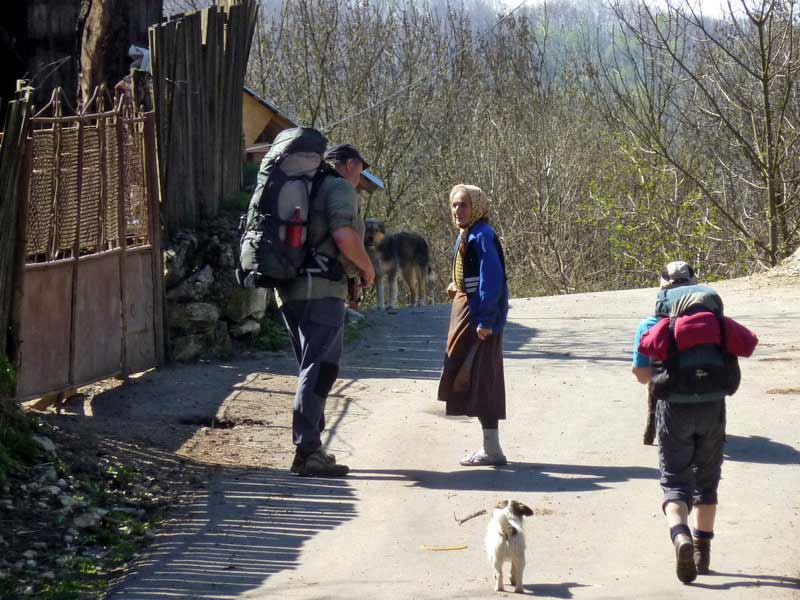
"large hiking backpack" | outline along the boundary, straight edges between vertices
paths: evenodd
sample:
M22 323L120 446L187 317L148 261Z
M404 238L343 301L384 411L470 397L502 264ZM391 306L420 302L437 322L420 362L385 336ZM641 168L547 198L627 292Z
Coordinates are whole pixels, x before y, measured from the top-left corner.
M656 303L656 316L669 320L660 324L668 331L669 349L665 361L653 360L652 369L653 394L658 398L668 399L673 402L700 402L724 395L733 395L739 387L741 375L737 357L726 350L726 320L723 314L723 302L715 290L701 285L691 285L660 291ZM680 349L675 337L676 323L683 317L700 316L700 313L707 313L714 318L694 319L699 324L705 323L719 333L705 336L703 331L695 332L700 339L715 339L709 343L701 343Z
M296 127L279 133L261 164L255 190L250 201L248 212L242 216L241 228L240 267L236 273L238 282L244 287L274 287L284 285L305 274L335 279L341 278L341 268L336 257L322 255L308 242L309 222L323 211L317 204L317 193L324 177L339 175L322 160L328 141L321 132L312 128Z

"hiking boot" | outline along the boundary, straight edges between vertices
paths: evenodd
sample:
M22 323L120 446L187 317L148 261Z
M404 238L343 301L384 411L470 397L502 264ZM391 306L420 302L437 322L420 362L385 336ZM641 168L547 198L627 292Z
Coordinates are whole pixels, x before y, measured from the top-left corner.
M292 464L290 468L290 472L295 474L299 473L300 467L304 463L305 459L300 453L296 451ZM331 464L336 464L336 459L334 454L326 453L321 449L317 451L324 457L324 459Z
M694 561L696 568L698 574L708 574L710 565L710 551L711 539L700 539L694 538Z
M331 460L331 455L327 455L322 450L318 450L305 458L297 467L297 474L302 477L341 477L345 475L349 472L349 467L345 465L340 465L335 463L335 459Z
M673 541L676 558L676 574L678 578L682 583L687 584L693 582L697 576L697 571L694 560L694 546L691 537L684 533L677 534Z

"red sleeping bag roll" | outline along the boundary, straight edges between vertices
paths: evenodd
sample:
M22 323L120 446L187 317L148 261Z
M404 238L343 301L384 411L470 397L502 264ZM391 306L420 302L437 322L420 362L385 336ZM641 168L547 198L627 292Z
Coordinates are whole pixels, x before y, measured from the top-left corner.
M758 343L758 339L755 333L729 317L724 317L725 326L726 348L727 352L740 357L750 357L754 351Z
M684 351L695 346L702 344L721 344L720 326L718 318L712 313L708 312L699 312L695 314L677 317L675 323L674 332L676 344L679 351Z
M678 351L683 351L701 344L721 344L721 335L719 321L713 313L706 312L692 314L676 318L674 330L675 341ZM663 318L641 336L637 352L656 360L662 361L668 358L671 344L668 318ZM757 336L750 330L729 317L724 317L725 327L725 341L726 351L736 356L747 357L751 356L758 342Z
M669 355L671 345L668 318L662 318L656 324L651 327L641 335L637 352L650 358L660 361L666 360Z

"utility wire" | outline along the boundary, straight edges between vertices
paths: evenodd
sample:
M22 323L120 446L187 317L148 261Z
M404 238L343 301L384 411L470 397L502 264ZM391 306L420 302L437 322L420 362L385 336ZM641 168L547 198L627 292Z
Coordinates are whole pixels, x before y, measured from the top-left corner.
M424 80L438 73L447 66L444 58L440 65L429 72L423 74L415 80L391 94L363 109L353 113L339 120L319 128L322 132L327 133L334 127L368 112L388 102L394 98L416 86ZM530 0L523 0L518 5L496 21L491 28L487 30L476 39L480 41L493 32L500 25L526 4ZM451 58L459 57L472 47L466 45Z

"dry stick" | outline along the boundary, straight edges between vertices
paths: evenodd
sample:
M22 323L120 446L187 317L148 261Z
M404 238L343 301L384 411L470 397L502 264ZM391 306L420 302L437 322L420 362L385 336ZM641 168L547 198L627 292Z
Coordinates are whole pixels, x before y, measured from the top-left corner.
M487 509L482 509L470 514L465 517L460 519L453 513L454 520L458 522L460 526L467 521L479 516L483 515L487 513Z

